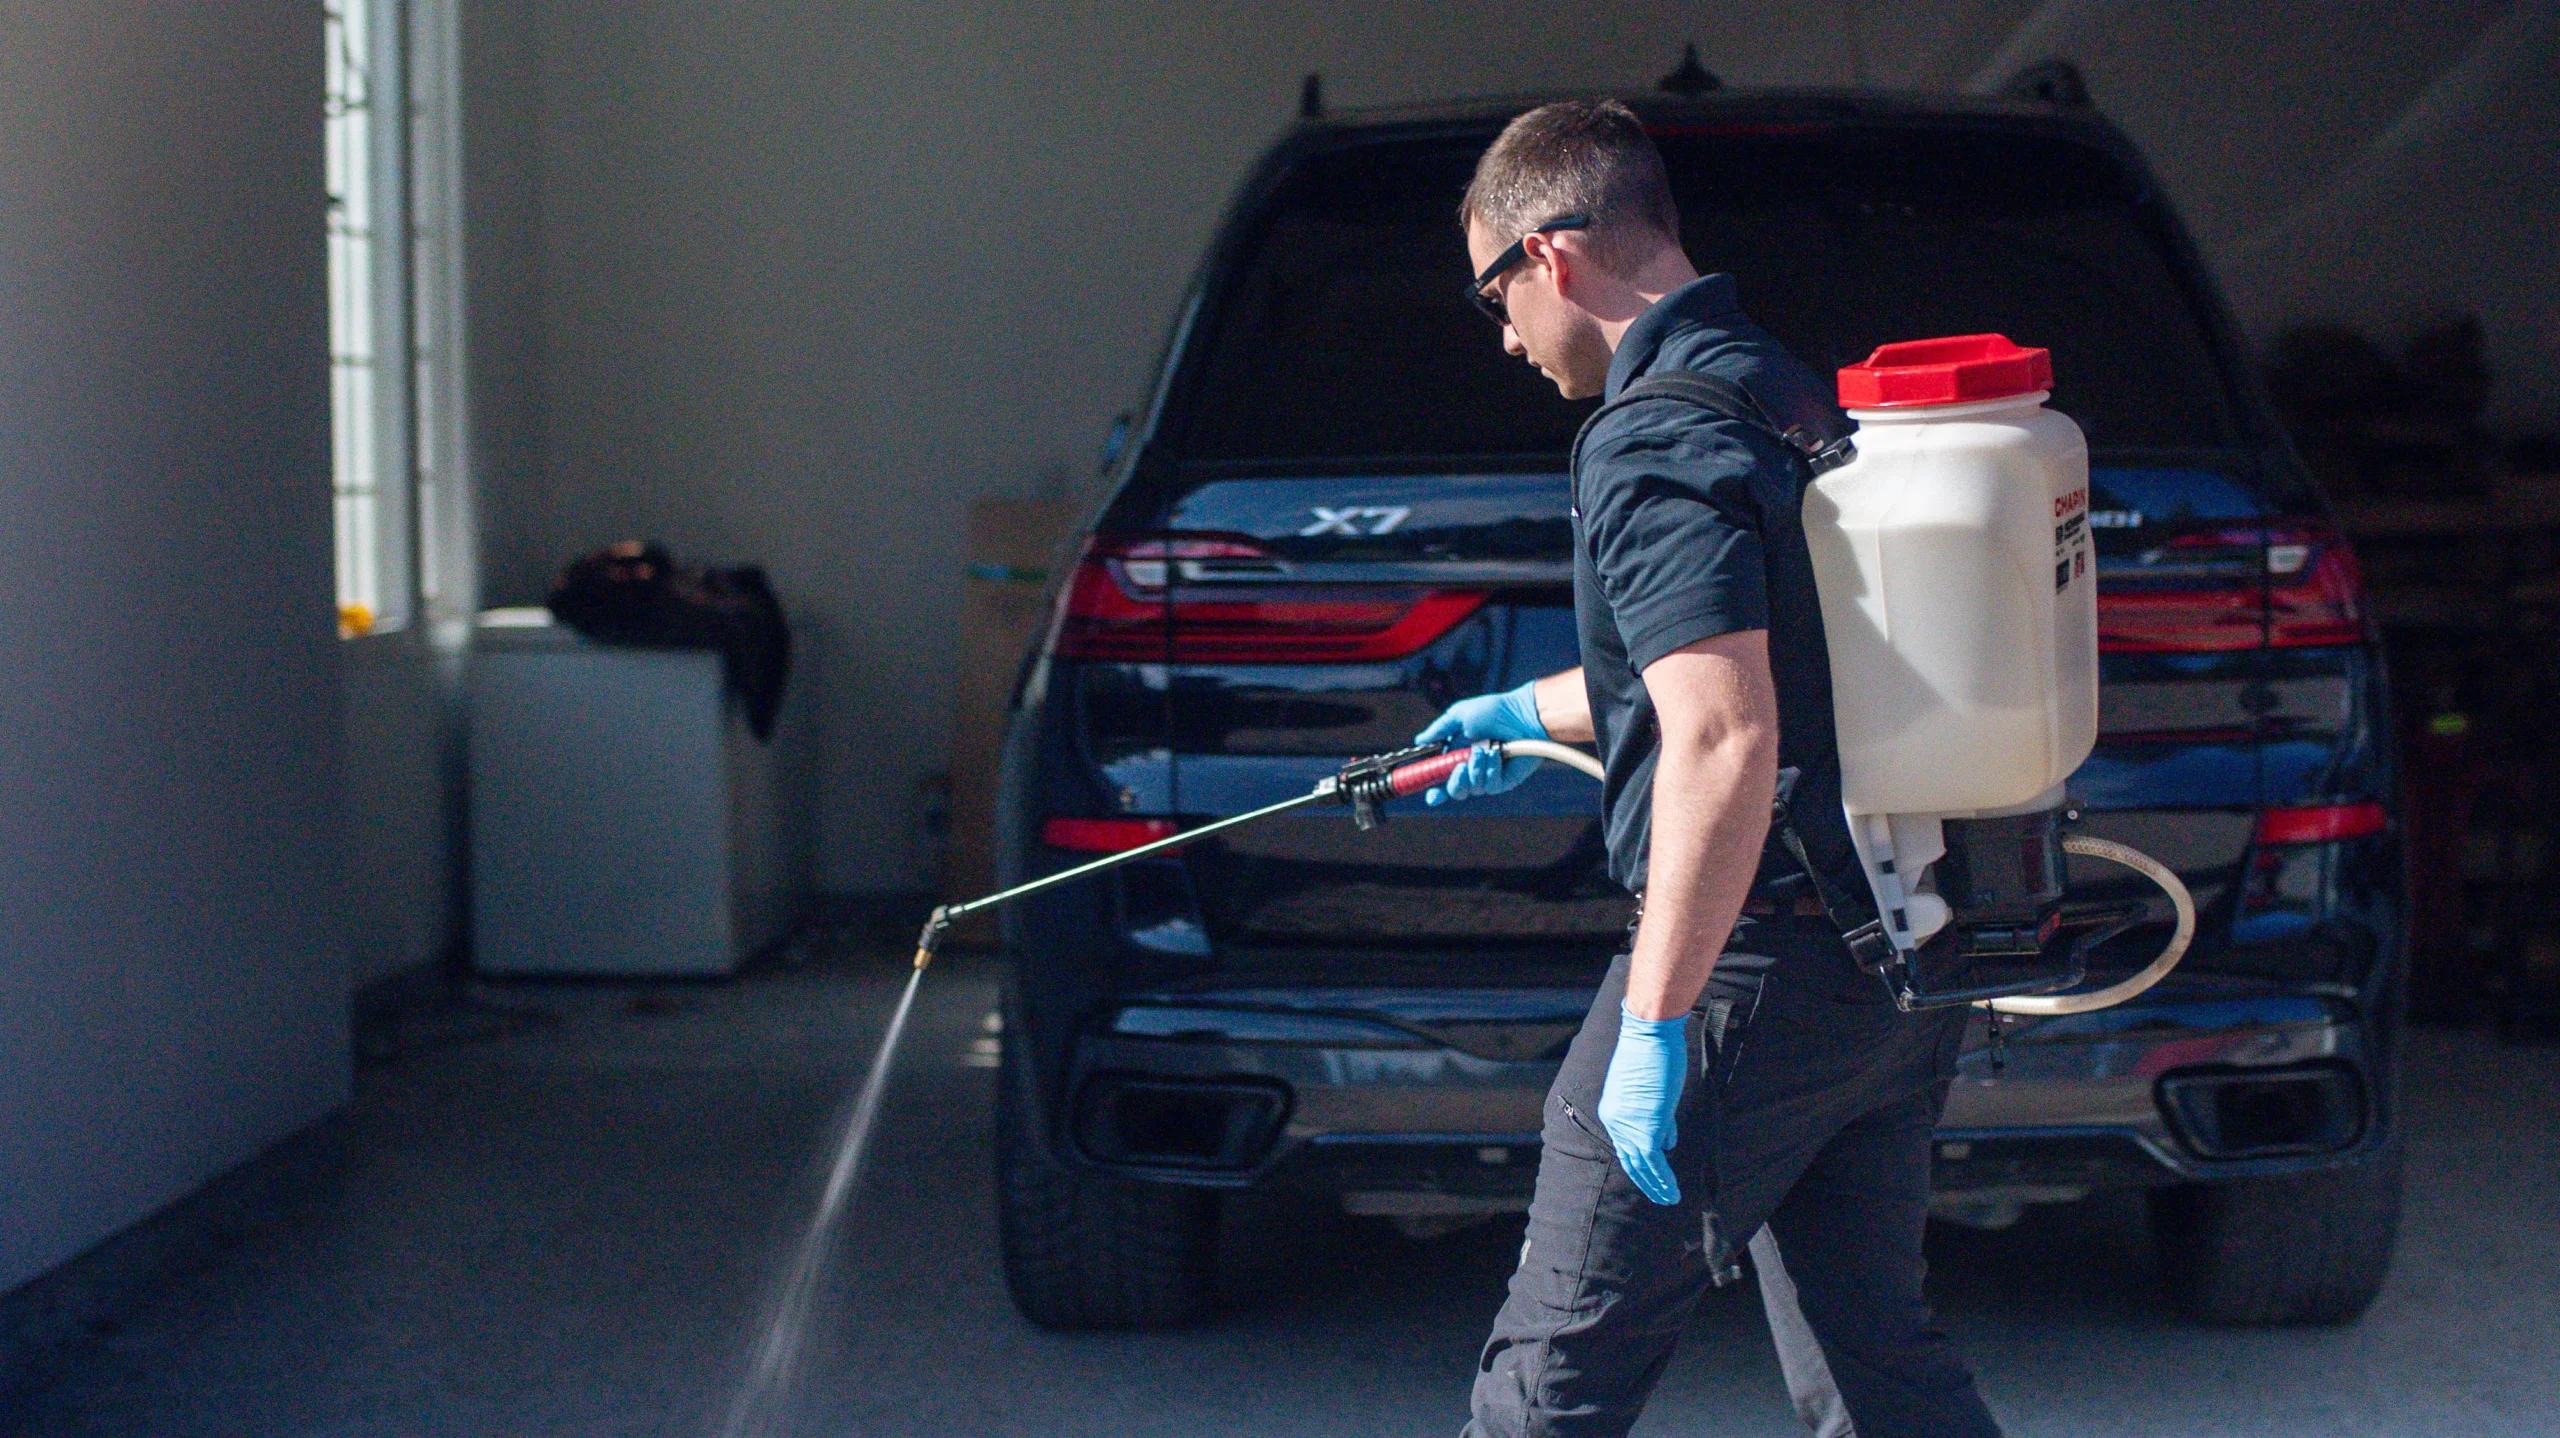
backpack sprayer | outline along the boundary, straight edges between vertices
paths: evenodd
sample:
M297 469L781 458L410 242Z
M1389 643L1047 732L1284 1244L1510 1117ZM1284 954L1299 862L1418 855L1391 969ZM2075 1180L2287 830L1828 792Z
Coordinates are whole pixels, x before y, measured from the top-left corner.
M1857 432L1827 434L1822 419L1781 428L1740 385L1693 372L1649 377L1627 387L1611 405L1673 397L1767 431L1801 456L1807 478L1802 522L1816 575L1832 677L1845 818L1866 884L1845 885L1808 856L1789 810L1792 772L1782 772L1772 829L1798 860L1854 955L1906 1011L1970 1003L2013 1016L2053 1016L2113 1007L2152 987L2180 961L2195 932L2193 898L2167 865L2118 842L2064 834L2064 780L2094 749L2097 712L2096 583L2085 438L2070 419L2044 407L2052 380L2049 352L1982 335L1888 345L1840 373L1840 398ZM1326 802L1349 805L1360 830L1378 826L1386 800L1425 792L1466 762L1469 751L1414 748L1353 760L1307 793L931 913L913 960L922 971L956 920L1283 813ZM2170 940L2150 963L2120 983L2078 994L2091 952L2142 919L2143 903L2065 904L2064 855L2100 859L2139 871L2168 894L2176 917ZM1603 769L1589 754L1547 740L1487 745L1505 756L1553 759L1598 780Z
M1839 372L1839 400L1858 429L1827 447L1789 436L1809 462L1802 521L1816 576L1832 679L1844 812L1868 887L1850 914L1824 899L1864 963L1882 973L1905 1009L1980 1002L2002 1013L2045 1016L2108 1008L2151 987L2176 964L2194 935L2193 899L2167 866L2120 843L2063 834L2065 781L2095 747L2098 701L2096 588L2086 441L2076 424L2044 405L2053 381L2049 353L1987 334L1888 345ZM2064 854L2097 858L2135 869L2168 893L2177 920L2157 959L2120 984L2077 995L2089 953L2142 918L2142 904L2064 905ZM2057 945L2061 928L2089 931Z

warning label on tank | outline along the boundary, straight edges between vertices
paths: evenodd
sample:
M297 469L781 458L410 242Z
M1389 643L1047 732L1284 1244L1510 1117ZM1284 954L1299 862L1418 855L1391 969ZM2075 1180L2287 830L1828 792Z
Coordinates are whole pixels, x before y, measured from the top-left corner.
M2088 491L2083 487L2055 500L2054 562L2057 592L2064 589L2074 580L2087 574L2090 562L2090 548L2087 511Z
M2087 572L2089 560L2087 547L2082 541L2085 534L2085 523L2077 518L2056 528L2054 561L2057 591L2067 587L2069 583Z

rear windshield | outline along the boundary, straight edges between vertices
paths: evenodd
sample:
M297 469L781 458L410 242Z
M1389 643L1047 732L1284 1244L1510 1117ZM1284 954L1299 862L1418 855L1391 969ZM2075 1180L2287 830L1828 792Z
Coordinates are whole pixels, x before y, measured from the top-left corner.
M2065 140L1953 130L1780 128L1780 132L1658 134L1678 197L1689 255L1704 269L1733 273L1747 311L1822 374L1897 340L1990 330L2054 352L2055 406L2079 422L2095 445L2202 449L2234 442L2232 409L2192 303L2126 178L2103 153ZM1463 300L1469 260L1453 216L1482 140L1377 143L1310 158L1286 180L1260 222L1204 354L1182 450L1191 461L1261 461L1562 454L1590 404L1564 402L1536 372L1500 353L1497 332Z

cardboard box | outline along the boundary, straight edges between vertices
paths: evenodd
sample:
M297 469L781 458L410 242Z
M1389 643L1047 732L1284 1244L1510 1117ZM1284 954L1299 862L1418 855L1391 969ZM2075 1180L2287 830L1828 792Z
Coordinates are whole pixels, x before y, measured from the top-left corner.
M940 886L943 901L952 902L982 895L993 888L993 807L1006 710L1021 664L1048 619L1046 599L1055 570L1068 560L1067 545L1082 511L1080 506L1063 498L1044 500L979 500L970 508L963 575L958 667L953 699L949 834ZM992 924L981 922L956 933L954 938L983 940L992 935Z

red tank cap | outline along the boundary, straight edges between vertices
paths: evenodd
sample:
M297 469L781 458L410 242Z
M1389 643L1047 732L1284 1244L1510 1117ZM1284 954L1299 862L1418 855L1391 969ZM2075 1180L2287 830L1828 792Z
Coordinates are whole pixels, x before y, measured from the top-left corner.
M2047 349L2020 347L2000 334L1978 334L1888 344L1877 348L1865 362L1838 371L1839 403L1847 409L1873 409L1986 401L2050 389L2053 380L2050 355Z

